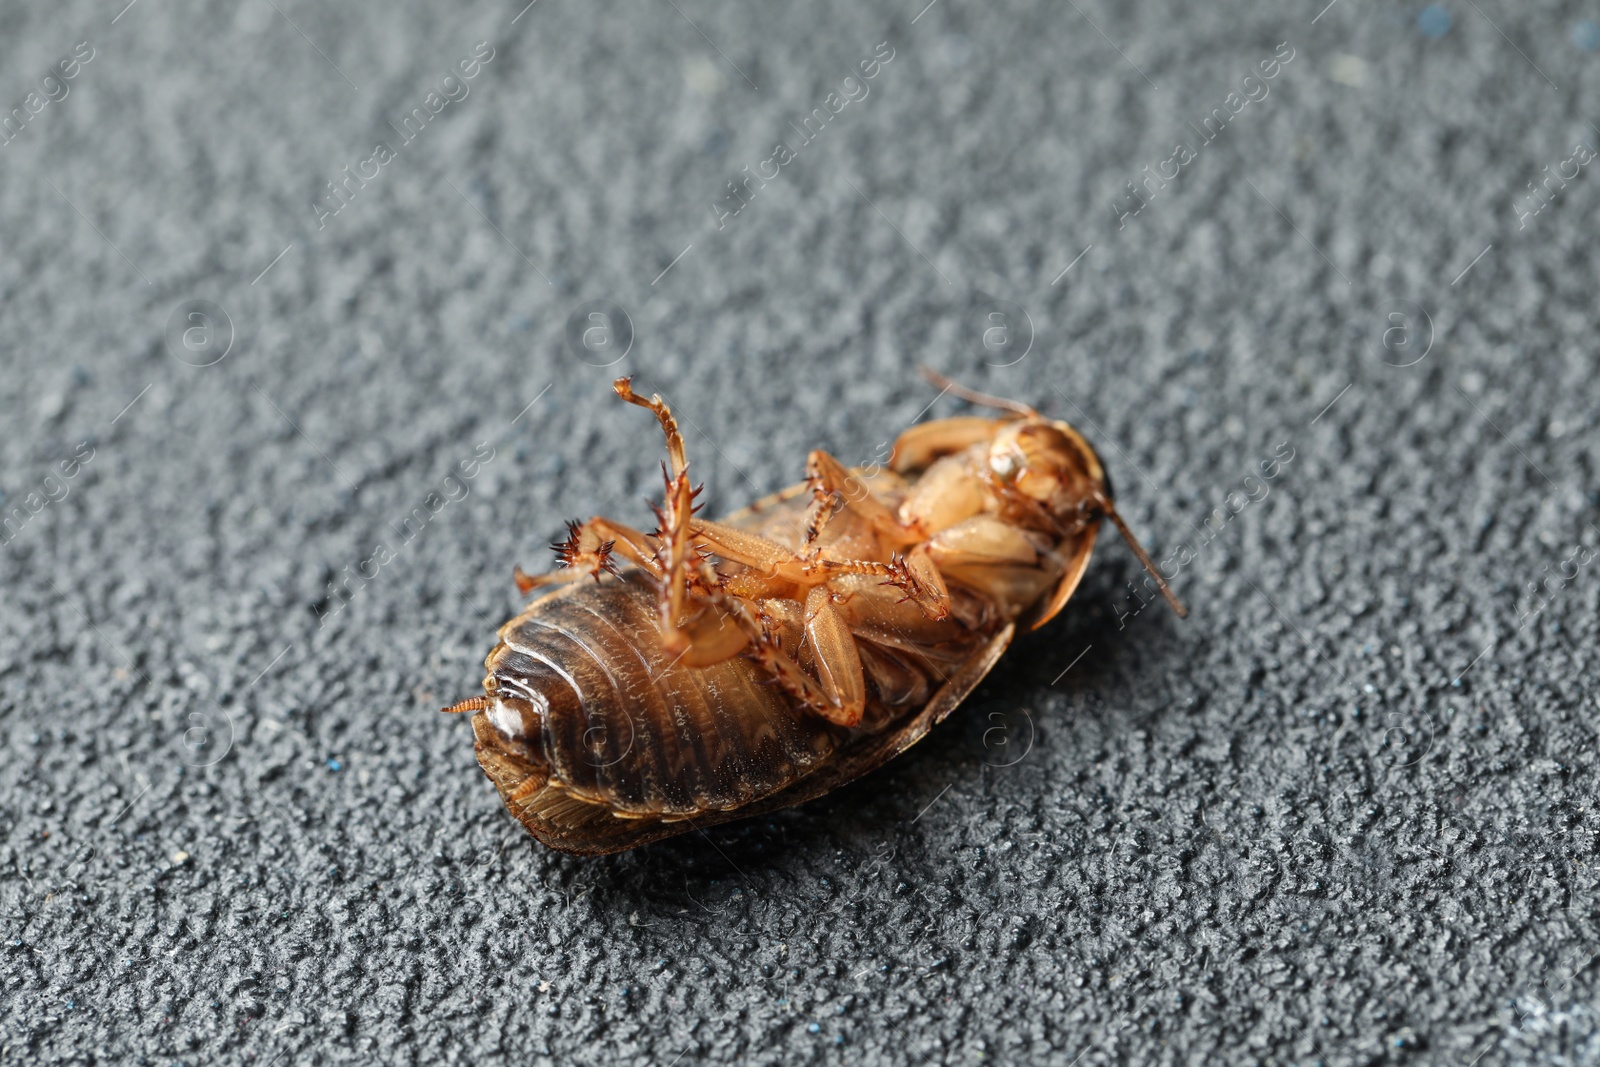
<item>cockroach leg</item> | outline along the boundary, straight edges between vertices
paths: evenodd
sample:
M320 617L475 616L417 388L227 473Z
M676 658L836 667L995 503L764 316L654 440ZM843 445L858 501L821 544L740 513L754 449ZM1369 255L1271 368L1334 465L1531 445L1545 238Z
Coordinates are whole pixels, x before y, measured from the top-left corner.
M831 594L825 585L810 589L805 602L805 632L826 701L822 706L811 706L813 710L837 725L852 727L860 723L865 708L866 694L863 667L854 636L831 602Z
M871 560L818 558L797 555L784 546L760 536L720 524L696 520L692 527L696 542L705 544L720 557L747 567L769 586L775 584L797 587L802 590L826 584L835 576L846 574L877 576L887 579L884 583L898 586L921 607L927 618L938 620L946 618L949 612L948 591L925 546L919 545L906 557L896 556L889 562ZM733 580L748 583L750 577L741 575ZM743 588L742 592L760 595L758 590Z
M700 611L691 614L681 628L689 642L687 649L681 654L678 662L688 667L705 667L731 658L742 652L750 645L752 638L719 604L708 600L702 604Z
M688 647L678 654L678 662L690 667L706 667L738 655L751 643L753 630L747 631L727 608L726 602L738 598L728 592L728 582L710 563L702 560L690 573L691 608L679 629L688 638Z
M941 622L951 614L948 588L928 546L923 542L898 560L904 576L897 575L889 582L906 592L906 598L915 601L928 619Z
M784 692L811 712L827 721L844 726L853 726L859 723L862 713L862 708L849 709L835 702L819 684L804 673L794 659L782 651L775 640L768 637L753 644L746 654L753 661L769 673Z
M514 568L514 579L520 592L526 594L539 587L573 581L591 575L598 579L601 572L617 573L612 556L619 555L658 577L662 574L648 537L636 530L602 517L594 517L584 523L568 522L568 540L551 544L561 564L557 571L529 576L520 567Z
M631 376L625 376L614 380L613 387L618 396L628 403L648 409L656 415L664 433L671 465L671 472L674 477L684 474L688 466L682 437L674 416L660 395L655 393L648 399L639 396L631 389Z
M835 457L823 450L814 450L808 454L806 469L808 482L814 499L807 513L805 535L801 554L806 555L829 521L840 511L849 510L868 523L880 537L897 547L923 541L923 535L901 523L895 513L886 505L852 472Z
M791 582L805 582L806 573L802 559L787 547L762 536L719 523L696 519L690 526L694 541L707 547L718 557L746 567L763 577Z
M854 639L828 600L827 589L819 587L807 595L804 633L816 659L822 684L808 676L794 659L783 651L777 638L747 599L715 590L706 598L749 637L743 654L769 674L781 690L816 715L838 725L853 726L859 723L865 706L864 675ZM813 598L818 598L819 611L812 613Z
M846 502L842 493L824 488L819 485L812 484L813 500L806 513L802 554L809 552L823 530L836 513L844 509Z
M658 556L662 572L662 598L660 608L665 643L669 650L678 652L687 646L688 638L678 630L677 623L683 612L687 591L688 570L693 549L689 542L690 524L694 508L694 490L689 480L683 440L675 419L664 400L658 394L645 399L632 392L630 377L615 379L613 386L618 396L626 402L648 409L656 415L665 436L671 471L665 473L666 489L663 505L659 512Z
M828 576L848 574L883 577L881 585L898 587L905 594L900 601L914 601L928 619L939 622L949 617L950 609L948 589L926 546L919 545L906 556L895 556L888 562L856 560L819 560L815 566Z

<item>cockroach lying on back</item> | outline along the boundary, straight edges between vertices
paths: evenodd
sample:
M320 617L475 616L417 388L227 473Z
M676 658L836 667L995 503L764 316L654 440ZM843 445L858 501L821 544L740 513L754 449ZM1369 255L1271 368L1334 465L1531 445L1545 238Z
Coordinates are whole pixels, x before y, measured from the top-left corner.
M627 377L613 383L621 399L654 412L665 434L670 471L655 533L646 534L602 517L571 525L556 572L534 577L515 572L522 592L555 585L504 626L486 664L485 694L444 710L471 713L477 759L514 815L545 845L576 854L603 854L813 799L879 766L913 744L953 711L999 660L1020 627L1039 627L1060 612L1084 574L1102 517L1112 520L1180 617L1186 613L1114 509L1110 484L1095 450L1070 426L1017 403L973 393L930 373L947 392L1002 411L999 417L957 416L914 426L896 439L887 471L850 470L821 449L810 453L803 482L717 522L698 518L679 428L662 398L636 396Z

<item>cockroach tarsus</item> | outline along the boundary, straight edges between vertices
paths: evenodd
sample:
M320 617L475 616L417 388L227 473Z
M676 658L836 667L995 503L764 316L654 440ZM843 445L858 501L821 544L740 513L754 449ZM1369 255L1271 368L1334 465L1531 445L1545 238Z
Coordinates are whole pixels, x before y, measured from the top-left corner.
M543 844L577 854L602 854L813 799L881 765L913 744L956 708L1002 656L1020 627L1038 628L1061 611L1087 567L1101 518L1112 521L1180 618L1186 611L1116 511L1108 478L1095 450L1067 423L1046 418L1025 404L974 392L925 369L943 391L1000 412L997 416L967 415L917 424L896 438L886 469L850 469L821 449L808 455L805 480L717 522L701 519L681 434L664 400L634 394L629 377L614 381L618 397L655 415L666 441L665 490L652 534L601 517L570 523L553 572L536 576L514 571L521 592L547 589L504 627L486 662L485 693L444 710L471 713L477 759L511 811Z

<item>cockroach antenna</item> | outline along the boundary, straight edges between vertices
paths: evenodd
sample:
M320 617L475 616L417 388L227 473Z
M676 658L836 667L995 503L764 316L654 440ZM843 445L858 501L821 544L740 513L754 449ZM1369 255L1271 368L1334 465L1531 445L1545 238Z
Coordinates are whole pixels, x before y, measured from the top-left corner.
M1011 412L1026 418L1039 418L1039 412L1027 405L1020 402L983 393L965 387L944 375L924 365L919 367L920 375L931 384L941 389L942 393L948 393L975 404L991 407Z
M1154 580L1169 605L1179 618L1187 618L1188 610L1159 572L1151 558L1121 517L1110 500L1101 495L1097 502L1102 513L1112 521L1129 547L1147 572Z

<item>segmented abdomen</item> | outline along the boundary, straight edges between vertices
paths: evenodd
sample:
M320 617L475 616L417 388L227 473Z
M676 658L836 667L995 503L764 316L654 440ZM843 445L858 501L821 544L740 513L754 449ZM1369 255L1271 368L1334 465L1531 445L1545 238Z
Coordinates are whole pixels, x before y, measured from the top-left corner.
M585 582L539 601L501 630L501 643L489 657L490 691L548 704L538 742L549 764L553 784L582 799L600 802L622 815L691 815L699 811L735 808L787 786L830 757L846 734L796 705L750 661L740 655L707 667L685 668L663 650L655 588L636 571L598 583ZM549 691L565 684L572 695Z

